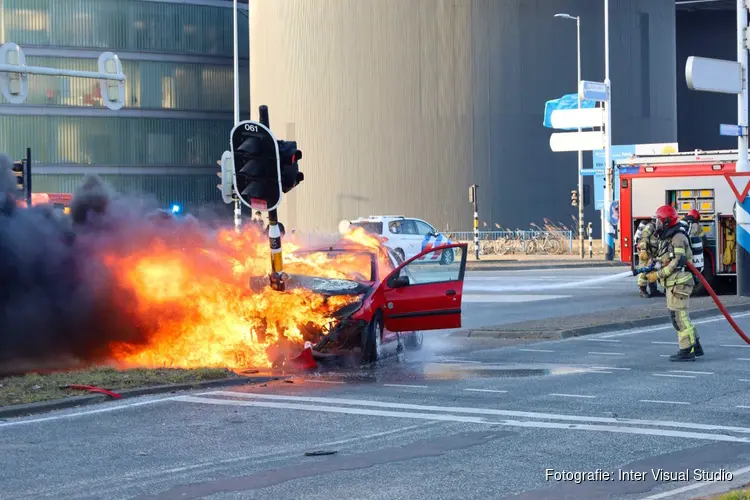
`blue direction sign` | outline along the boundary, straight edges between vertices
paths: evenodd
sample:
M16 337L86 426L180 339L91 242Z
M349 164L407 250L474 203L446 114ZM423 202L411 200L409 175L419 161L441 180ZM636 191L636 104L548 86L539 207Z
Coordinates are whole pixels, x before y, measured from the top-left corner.
M738 125L728 124L720 124L720 136L731 136L740 137L744 135L743 127Z
M606 85L602 82L586 81L581 81L579 89L579 94L582 99L588 99L596 101L608 101L608 94Z

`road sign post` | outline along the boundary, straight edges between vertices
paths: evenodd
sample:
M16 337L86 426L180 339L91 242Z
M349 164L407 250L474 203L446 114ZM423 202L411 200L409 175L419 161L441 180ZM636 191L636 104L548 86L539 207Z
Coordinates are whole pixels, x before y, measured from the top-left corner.
M749 44L747 38L748 26L748 0L736 0L736 40L737 60L733 61L695 57L689 57L686 62L685 75L688 87L693 90L737 95L738 125L720 124L720 134L726 136L736 136L738 140L738 159L736 165L736 173L732 176L725 176L737 198L736 211L736 253L737 289L738 296L750 296L750 203L747 199L747 183L743 184L741 192L731 177L741 178L750 175L750 166L748 162L748 53Z
M609 113L602 107L576 109L558 109L551 112L549 121L553 128L559 129L584 128L598 128L599 130L583 132L575 132L553 133L550 137L550 147L553 152L582 151L594 151L604 149L607 159L604 166L606 172L608 168L612 169L611 154L610 120ZM599 102L603 105L609 103L609 87L606 83L591 81L580 81L578 91L578 97L589 102ZM612 186L608 183L605 198L605 205L602 209L602 245L604 246L606 242L610 243L611 252L607 253L607 260L612 260L614 256L614 235L608 230L605 213L609 213L612 199ZM583 195L581 186L583 171L579 168L579 198ZM583 207L579 206L579 217L581 217Z

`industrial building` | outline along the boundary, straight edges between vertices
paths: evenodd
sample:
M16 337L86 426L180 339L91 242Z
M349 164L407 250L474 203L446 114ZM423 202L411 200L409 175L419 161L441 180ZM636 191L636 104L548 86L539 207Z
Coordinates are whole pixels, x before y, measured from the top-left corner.
M604 80L604 0L356 0L253 0L250 5L251 102L269 105L274 132L300 141L306 178L281 206L280 215L287 225L330 230L342 219L373 214L400 214L422 218L443 229L471 229L473 212L468 200L468 186L478 183L481 229L492 229L495 224L508 228L526 228L547 218L569 224L578 210L570 205L570 190L577 188L577 153L552 153L549 144L550 129L542 127L545 102L577 91L576 23L553 17L561 12L581 17L582 79L600 81ZM613 111L613 144L677 142L675 0L610 0L610 46ZM598 230L599 213L588 209L587 216ZM587 153L584 167L591 168L591 153Z
M0 0L0 43L15 42L23 49L29 65L97 72L97 59L102 52L111 51L120 56L126 77L126 106L115 112L102 105L98 80L29 75L29 96L24 104L9 104L0 96L0 150L20 160L29 146L32 150L34 192L72 192L87 171L99 173L115 190L150 193L169 206L179 203L187 208L219 201L216 162L228 145L228 135L233 125L233 62L232 2L224 0L193 0L167 1L129 0ZM241 9L240 54L242 61L241 84L248 89L247 5ZM248 91L241 94L243 108L248 109Z

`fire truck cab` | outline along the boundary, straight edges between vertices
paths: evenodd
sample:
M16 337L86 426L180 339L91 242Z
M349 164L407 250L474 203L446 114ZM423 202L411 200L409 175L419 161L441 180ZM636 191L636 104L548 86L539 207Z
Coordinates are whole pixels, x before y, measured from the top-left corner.
M54 208L66 214L68 214L70 210L70 203L72 199L72 194L64 193L31 193L31 204L34 206L45 204L52 204ZM25 207L28 205L25 199L17 199L18 206Z
M712 287L720 281L736 278L735 221L734 213L736 197L725 175L734 173L738 155L737 150L722 150L674 153L663 155L643 155L617 161L619 180L620 210L620 235L621 261L630 264L633 269L637 263L637 252L632 238L640 222L651 219L659 206L670 203L682 217L694 208L700 212L704 239L704 264L703 275Z

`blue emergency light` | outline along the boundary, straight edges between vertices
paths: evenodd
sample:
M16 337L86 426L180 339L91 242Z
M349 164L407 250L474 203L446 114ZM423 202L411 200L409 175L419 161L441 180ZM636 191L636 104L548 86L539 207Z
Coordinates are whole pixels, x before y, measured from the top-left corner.
M172 213L176 214L180 212L181 211L181 207L178 205L173 205L172 208Z

